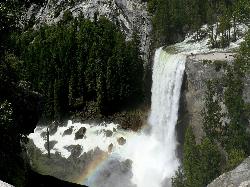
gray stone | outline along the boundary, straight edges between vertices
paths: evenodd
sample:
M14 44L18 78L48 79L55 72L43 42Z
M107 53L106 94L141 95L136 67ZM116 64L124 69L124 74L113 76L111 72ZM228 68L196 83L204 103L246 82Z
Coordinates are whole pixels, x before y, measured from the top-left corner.
M126 139L122 137L121 137L117 139L118 144L120 145L124 145L126 143Z
M214 52L214 53L191 55L187 57L184 79L183 84L184 89L182 90L181 103L181 107L185 107L179 109L185 111L179 118L182 122L182 126L187 125L191 125L193 128L194 134L198 143L204 135L202 127L202 111L205 105L205 94L207 89L206 84L208 80L220 80L217 88L220 98L224 92L224 86L222 83L222 78L226 72L226 68L222 67L218 68L216 63L212 63L216 60L225 61L227 65L231 65L234 61L234 57L233 53ZM248 94L250 91L250 77L248 74L244 82L245 86L243 93L244 101L250 103L250 95ZM231 121L227 115L227 110L223 101L220 104L222 109L221 112L226 115L221 120L225 123ZM211 60L211 62L204 62L204 60Z
M71 153L70 157L77 158L81 155L82 151L82 147L79 145L71 145L64 148L68 149L67 150L71 152Z
M105 131L106 137L111 137L113 134L114 133L110 130L107 130Z
M50 150L54 148L54 147L58 142L54 140L53 141L49 141L49 146ZM48 149L48 142L45 142L44 146L47 151Z
M85 127L81 127L75 134L75 140L80 139L82 139L84 136L86 132L86 128Z
M63 134L63 136L67 135L71 135L73 131L73 126L69 127L71 128L65 130Z
M216 179L211 183L207 186L210 187L249 187L250 185L250 157L249 157L243 161L240 165L233 170L229 172L223 174Z
M112 152L113 146L112 142L108 147L108 152Z

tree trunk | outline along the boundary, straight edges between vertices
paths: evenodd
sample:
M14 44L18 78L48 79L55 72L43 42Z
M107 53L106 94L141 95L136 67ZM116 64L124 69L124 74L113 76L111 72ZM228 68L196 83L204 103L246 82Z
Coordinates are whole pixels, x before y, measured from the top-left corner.
M50 152L49 139L49 128L47 126L47 146L48 154L48 158L50 158Z

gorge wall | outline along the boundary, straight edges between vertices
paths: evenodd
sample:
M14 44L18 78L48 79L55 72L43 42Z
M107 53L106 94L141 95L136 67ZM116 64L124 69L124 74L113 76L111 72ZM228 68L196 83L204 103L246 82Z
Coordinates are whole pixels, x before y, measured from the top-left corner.
M190 124L193 128L194 134L198 143L204 135L202 124L202 111L205 105L205 93L207 89L206 85L207 81L212 80L221 80L227 71L223 65L225 62L228 66L234 62L234 53L226 52L212 52L214 53L209 53L193 55L189 55L186 62L185 74L181 98L181 108L178 128L180 129ZM250 76L246 76L244 83L245 85L243 94L245 102L249 103L250 99L250 95L248 94L250 90ZM219 84L219 89L220 94L223 94L224 89L222 84ZM222 110L221 112L226 114L226 109L224 104L220 103ZM182 132L180 136L181 142L183 142L184 135ZM228 120L227 116L221 120L227 121Z

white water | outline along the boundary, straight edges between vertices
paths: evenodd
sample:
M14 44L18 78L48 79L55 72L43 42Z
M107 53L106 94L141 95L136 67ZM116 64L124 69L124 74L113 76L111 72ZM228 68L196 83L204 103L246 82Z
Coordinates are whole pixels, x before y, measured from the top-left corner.
M133 177L132 180L138 187L153 187L170 186L171 177L173 177L179 165L179 162L176 153L177 144L175 128L177 122L178 114L179 100L182 82L183 74L185 67L186 56L181 54L167 54L162 48L158 48L155 54L153 70L152 98L151 105L151 113L148 122L151 128L151 131L149 135L143 134L129 141L128 142L125 148L125 154L121 153L124 157L128 157L133 161L132 168Z
M160 48L156 52L154 61L153 74L152 96L151 107L151 114L149 119L149 123L152 127L152 134L151 136L157 139L159 143L160 153L164 157L161 163L162 167L161 170L163 170L162 177L163 178L167 177L168 178L173 176L179 164L178 160L176 156L176 147L177 145L175 128L177 121L178 117L179 101L181 89L182 84L183 74L185 67L186 56L181 54L170 55Z

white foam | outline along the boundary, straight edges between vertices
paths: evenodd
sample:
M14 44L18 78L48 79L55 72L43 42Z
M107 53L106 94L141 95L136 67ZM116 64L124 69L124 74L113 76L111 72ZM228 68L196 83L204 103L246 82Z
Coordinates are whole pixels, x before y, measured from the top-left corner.
M70 151L66 149L67 146L74 145L80 145L83 149L82 153L87 152L93 150L97 147L104 151L108 151L108 148L111 143L113 144L113 149L119 149L121 146L117 141L118 138L122 137L126 139L127 137L132 135L135 132L129 132L122 130L118 129L118 125L113 123L107 124L103 123L98 125L96 124L89 124L73 123L69 119L67 126L63 127L58 127L58 128L55 134L49 136L49 141L58 141L50 152L52 153L59 152L63 157L67 158L71 155ZM40 135L46 132L47 127L37 127L34 131L34 133L31 133L28 137L33 140L35 146L41 150L43 154L46 154L47 152L44 145L46 142L46 137L44 138ZM75 140L75 133L82 127L86 127L86 132L84 138L82 139ZM71 127L73 127L73 131L71 135L63 135L64 131ZM107 137L105 131L109 130L113 132L112 137Z

